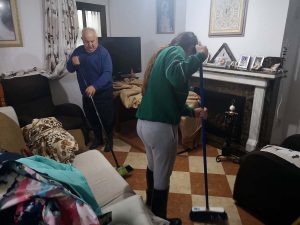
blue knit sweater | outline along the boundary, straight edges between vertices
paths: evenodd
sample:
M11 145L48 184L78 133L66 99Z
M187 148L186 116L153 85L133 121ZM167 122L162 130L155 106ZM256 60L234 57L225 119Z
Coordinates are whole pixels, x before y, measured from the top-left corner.
M107 89L112 88L112 65L111 58L108 51L104 47L100 46L93 52L91 53L86 52L83 45L75 49L69 59L67 63L67 70L72 73L76 71L77 73L77 77L80 88L82 95L85 95L85 91L88 85L93 85L95 88L97 93ZM79 56L80 66L74 66L72 62L72 56ZM85 78L86 84L84 81Z

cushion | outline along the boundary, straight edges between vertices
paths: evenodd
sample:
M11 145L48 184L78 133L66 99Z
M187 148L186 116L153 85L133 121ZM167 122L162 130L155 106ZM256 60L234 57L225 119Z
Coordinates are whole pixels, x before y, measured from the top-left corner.
M9 117L5 114L0 112L0 148L6 150L10 152L22 153L22 149L26 149L26 144L23 137L21 129L14 120Z
M115 201L125 198L134 194L128 183L124 180L112 166L108 160L97 150L90 150L76 156L74 161L73 166L80 170L84 175L99 205L104 206L108 205Z
M34 119L31 124L29 124L22 128L24 137L27 143L33 154L37 154L46 157L48 157L62 163L72 163L75 157L75 152L78 151L78 144L73 136L68 132L62 128L62 124L57 120L53 117L47 117L49 118Z

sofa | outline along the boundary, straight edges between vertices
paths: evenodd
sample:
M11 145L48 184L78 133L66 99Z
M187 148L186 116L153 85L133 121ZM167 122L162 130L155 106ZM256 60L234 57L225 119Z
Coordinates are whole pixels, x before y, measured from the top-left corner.
M110 224L146 225L157 224L168 224L168 222L153 215L151 211L145 205L141 196L136 194L125 180L117 172L101 153L97 150L90 150L79 154L74 158L73 166L82 172L86 179L97 202L101 208L103 213L112 212L112 221ZM18 120L15 112L12 107L0 107L0 113L7 115L15 124L11 126L18 126ZM11 132L13 129L6 128L6 132L1 132L0 129L0 143L2 135L9 135L7 132ZM20 137L15 136L14 139L16 143ZM19 132L15 131L12 135ZM18 151L14 149L16 153ZM1 142L0 147L1 149Z

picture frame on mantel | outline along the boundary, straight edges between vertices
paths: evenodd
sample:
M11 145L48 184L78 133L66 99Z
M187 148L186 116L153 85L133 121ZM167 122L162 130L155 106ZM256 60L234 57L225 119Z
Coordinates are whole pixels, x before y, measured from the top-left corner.
M174 34L175 32L174 26L175 28L174 19L174 0L156 0L157 9L156 12L156 19L157 17L156 26L157 34Z
M251 57L251 56L246 55L242 55L239 61L238 65L238 69L245 70L249 69L248 68Z
M246 20L246 15L248 3L248 0L211 0L210 13L209 32L209 36L242 36L244 35Z
M216 67L225 68L229 66L231 62L236 61L236 60L227 43L223 43L222 45L214 55L208 63L206 63L206 66Z
M0 47L21 47L23 46L21 33L19 23L19 18L18 13L17 4L16 0L0 0Z

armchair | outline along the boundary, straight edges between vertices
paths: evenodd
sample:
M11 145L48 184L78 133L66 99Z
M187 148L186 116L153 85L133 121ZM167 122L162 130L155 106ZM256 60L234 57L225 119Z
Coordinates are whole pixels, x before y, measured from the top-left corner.
M21 127L31 123L34 118L41 118L53 116L59 120L62 124L64 129L69 130L80 128L84 134L85 142L88 143L88 128L84 114L81 108L75 104L69 103L58 105L54 105L49 85L49 79L41 75L30 75L28 76L17 77L10 79L3 79L1 82L3 88L5 101L8 106L12 106L15 110Z
M276 152L283 152L282 148L284 148L291 153L293 160L299 162L300 140L300 135L296 134L289 137L284 140L280 147L276 146L266 146L260 151L254 151L242 157L239 170L236 177L234 188L233 197L238 205L254 215L265 224L292 224L300 215L299 207L300 197L300 167L292 163L289 157L281 157L275 154ZM275 151L263 151L267 148L273 148Z

